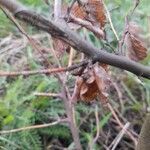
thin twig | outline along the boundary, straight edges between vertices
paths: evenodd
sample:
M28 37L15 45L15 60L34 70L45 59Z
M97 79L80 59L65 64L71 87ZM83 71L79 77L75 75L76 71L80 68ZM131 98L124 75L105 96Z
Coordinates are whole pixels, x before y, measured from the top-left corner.
M99 124L100 120L99 122L98 109L98 107L96 105L95 112L96 124L96 128L97 130L96 135L93 141L93 146L95 144L99 137L100 133L100 128Z
M54 5L54 17L56 21L60 19L62 12L61 13L62 5L62 0L55 0Z
M75 64L69 67L64 68L60 68L46 69L37 70L27 71L0 71L0 76L13 76L26 75L24 76L39 74L52 74L64 72L69 71L71 71L77 68L82 66L86 66L88 63L88 61L82 61L81 63Z
M0 134L8 134L22 131L34 129L44 128L52 126L57 124L60 123L68 122L68 119L62 119L51 123L43 124L30 126L19 128L18 129L6 130L0 131Z
M7 11L8 10L4 8L0 6L0 7L4 13L14 24L23 35L27 38L29 42L32 47L33 48L38 51L41 55L46 61L49 65L50 65L50 64L49 60L45 57L41 51L43 51L41 49L36 43L35 39L31 38L25 31L22 27L14 17L12 14ZM39 40L38 43L40 43Z
M112 31L113 31L116 38L119 43L119 36L118 36L116 31L113 25L109 11L107 8L106 4L104 2L103 0L103 2L107 15L108 19L110 23L110 25L112 29Z
M71 48L70 51L68 63L68 67L70 67L71 66L73 62L74 52L73 48Z
M72 22L81 26L84 27L92 32L99 38L104 38L105 36L103 30L102 30L99 28L94 26L89 22L76 17L72 15L70 15L69 20L70 18L70 22Z
M71 95L70 95L68 87L67 88L66 83L67 75L65 74L63 74L63 76L58 75L57 77L59 81L62 88L61 91L62 99L64 103L65 108L68 120L69 120L69 127L71 131L73 140L75 144L75 149L82 150L81 144L80 142L78 129L76 125L75 118L74 106L71 102ZM55 20L59 21L61 20L63 24L64 22L64 20L62 20L59 18L61 15L61 11L57 9L61 9L61 4L62 3L58 4L61 0L55 0L55 8L54 12ZM55 57L55 58L57 62L57 57Z
M123 129L124 126L119 119L117 115L110 104L111 103L107 103L107 106L111 112L113 116L117 122L119 126ZM133 135L127 130L126 132L133 141L135 145L137 145L137 141L135 137L133 137Z
M128 16L126 16L125 19L125 25L124 30L122 34L122 38L120 39L118 49L118 53L122 55L125 55L122 48L127 34L128 32Z
M123 98L122 92L121 92L119 87L118 87L117 83L111 80L111 82L115 89L118 95L118 96L120 102L121 110L122 113L124 111L124 107Z
M39 92L41 93L37 92L39 93L34 93L35 96L39 96L52 97L57 97L62 98L62 95L57 93L43 93Z
M113 142L110 144L109 149L112 147L112 149L111 150L115 150L117 146L121 140L127 129L129 128L130 125L130 123L128 122L124 126L118 135L117 135L117 137L113 140ZM113 147L112 146L113 146Z
M52 74L53 72L53 74L62 72L66 71L66 68L55 68L53 69L45 69L41 70L29 71L18 71L14 72L0 71L0 76L14 76L23 75L27 76L28 75L43 74Z
M72 47L71 47L69 55L68 66L69 67L72 65L73 61L74 51ZM68 77L69 73L68 71L66 74L66 77Z
M63 79L61 78L59 78L60 83L62 86L62 94L63 98L62 98L64 102L66 113L70 123L69 125L72 135L75 145L76 149L78 150L82 150L82 148L79 137L79 133L76 123L75 118L75 114L74 103L71 102L71 100L72 100L69 92Z
M135 10L138 6L140 2L140 0L134 0L135 2L135 4L133 10L131 12L131 16L132 16Z

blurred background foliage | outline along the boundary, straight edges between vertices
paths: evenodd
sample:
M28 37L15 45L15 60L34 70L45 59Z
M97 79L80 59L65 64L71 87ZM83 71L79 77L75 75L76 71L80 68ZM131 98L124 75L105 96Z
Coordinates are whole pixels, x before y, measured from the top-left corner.
M14 77L10 78L4 77L0 77L0 130L6 130L38 124L46 123L54 121L65 116L65 112L62 101L59 99L47 97L40 97L34 96L34 92L52 92L56 93L60 91L59 83L54 76L38 75L22 77ZM111 68L112 72L112 75L120 88L123 95L123 105L121 105L115 90L110 91L110 101L124 119L129 121L132 125L131 127L134 132L139 133L143 120L143 116L145 115L146 111L150 109L150 80L143 79L139 79L131 73L123 72L122 74L119 69ZM42 129L38 129L29 131L25 131L3 135L2 133L0 136L0 149L9 150L32 150L52 149L53 145L68 147L68 149L72 149L72 139L70 131L66 125L58 125ZM105 112L101 106L96 101L91 104L79 102L76 107L76 117L80 131L80 137L82 145L86 150L86 147L96 133L95 128L96 128L94 115L95 107L98 107L99 111L100 120L99 124L104 135L100 135L103 139L99 140L97 144L94 145L93 149L97 150L104 149L103 145L109 143L117 135L115 126L111 119L111 115L109 112ZM23 70L27 65L29 69L38 69L42 68L42 64L35 57L35 51L29 46L22 48L22 52L17 52L13 55L5 54L1 55L0 60L0 70L17 70L18 65ZM134 4L132 0L104 0L110 12L113 24L120 38L124 29L125 17L133 8ZM141 0L140 4L130 19L137 22L145 31L145 37L148 43L150 40L150 20L149 11L150 9L149 0ZM20 36L19 32L10 20L6 17L2 11L0 11L0 41L5 38L13 34L16 40ZM20 0L25 4L31 8L35 8L38 12L48 16L50 12L48 6L41 0ZM111 29L109 23L106 28L106 29L109 42L115 50L117 47L117 41ZM98 47L107 47L103 41L100 41L94 37L92 33L86 31L87 40L88 40ZM133 148L133 142L125 137L120 147L127 146L131 149ZM26 30L30 34L37 34L40 32L30 27L23 25ZM150 54L142 63L150 66ZM108 132L112 135L108 138L108 143L105 143L105 136ZM61 62L65 65L68 60L66 55ZM71 85L73 82L73 77L70 76L69 80ZM19 59L24 59L23 63L19 63ZM81 36L85 34L85 32L81 31ZM17 54L20 56L12 60ZM54 1L50 1L51 6ZM47 44L46 42L42 41L42 43ZM66 1L67 3L71 1Z

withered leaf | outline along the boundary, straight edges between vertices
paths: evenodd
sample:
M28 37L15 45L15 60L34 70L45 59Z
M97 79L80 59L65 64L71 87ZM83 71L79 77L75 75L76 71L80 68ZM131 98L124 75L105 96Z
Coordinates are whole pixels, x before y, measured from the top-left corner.
M144 59L147 55L147 50L146 46L144 42L144 40L141 36L141 35L143 32L141 28L134 22L130 22L128 26L128 33L126 37L125 43L127 48L128 57L133 60L135 61L139 61Z
M105 101L106 101L108 94L107 95L107 90L109 86L109 82L110 80L105 69L97 64L96 64L91 67L93 68L87 68L82 76L78 78L77 87L78 85L78 94L81 100L86 101L90 101L94 100L99 94L99 96L102 102Z
M80 18L84 20L86 18L87 14L85 10L84 6L80 5L76 2L73 6L71 10L71 12L75 17Z
M106 18L105 11L104 7L103 2L102 0L87 0L87 1L82 4L84 4L83 6L78 4L77 2L73 7L71 12L74 16L84 20L86 20L90 22L95 26L99 26L97 27L102 28L105 26L106 22Z
M103 103L107 101L108 95L108 90L110 83L110 78L108 74L105 69L97 64L94 65L96 66L92 69L94 69L94 73L95 77L99 92L99 95L100 99Z
M131 35L128 35L128 40L129 38L128 45L128 54L129 58L130 58L135 61L139 61L144 59L145 57L146 59L147 54L147 50L141 41L138 41L140 40Z
M105 26L106 22L106 18L105 9L103 3L103 1L101 0L88 0L87 8L89 12L88 17L92 19L91 20L95 21L94 22L94 24L96 24L101 28L103 28Z
M89 76L91 77L84 82L83 83L81 87L80 94L80 96L81 100L90 101L96 98L98 93L98 89L95 78L93 77L95 76Z

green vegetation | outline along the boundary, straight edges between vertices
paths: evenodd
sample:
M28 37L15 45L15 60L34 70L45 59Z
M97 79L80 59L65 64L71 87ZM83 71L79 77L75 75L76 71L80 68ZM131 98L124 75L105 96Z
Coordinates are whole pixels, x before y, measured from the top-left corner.
M42 92L59 93L61 89L59 82L54 76L44 75L40 75L11 77L0 77L0 130L8 130L52 122L57 120L60 118L65 118L66 114L63 101L59 98L37 96L33 93ZM143 117L148 109L150 108L150 80L139 78L128 72L123 72L118 69L111 67L113 78L116 82L122 94L122 100L121 102L114 87L111 88L109 98L110 102L117 111L122 122L131 121L131 130L136 133L139 134L140 129L143 122ZM67 124L63 124L59 124L45 128L22 131L14 133L0 134L0 149L5 150L36 150L57 149L52 145L56 145L60 147L66 147L71 150L73 146L72 136ZM98 141L93 147L94 150L104 149L103 145L109 145L121 130L116 127L114 119L112 119L112 114L96 101L89 103L81 102L77 103L75 112L77 124L79 127L80 138L82 146L86 149L89 144L96 134L96 124L95 113L96 105L98 108L99 124L98 124L102 133ZM28 44L18 50L12 48L1 54L1 51L10 44L6 42L7 45L2 45L0 48L0 70L7 70L11 71L18 70L24 70L28 69L31 70L44 68L45 63L39 53L32 49L32 47ZM106 0L106 4L110 12L113 24L120 38L121 38L124 27L125 17L133 7L133 1L129 0ZM149 11L150 9L149 0L142 0L130 19L137 22L145 31L145 38L150 42L150 20ZM4 14L1 10L0 13L0 42L5 38L10 36L12 43L23 39L18 30ZM30 7L35 9L40 13L49 15L49 7L41 0L20 0ZM100 42L92 33L86 31L84 32L81 31L81 35L86 34L88 40L98 47L106 47L112 53L112 49L103 41ZM115 49L117 49L117 41L113 33L109 24L108 24L106 28L109 44ZM134 145L129 136L125 136L119 145L118 149L124 146L133 149ZM42 33L32 28L25 25L27 24L22 24L25 30L30 34L35 36ZM48 47L50 45L47 36L39 40L43 45ZM68 84L70 88L74 86L74 77L69 74ZM64 55L61 63L65 66L68 62L68 54ZM140 62L146 65L150 65L150 53L145 60ZM51 54L48 54L48 58L53 64L54 60Z

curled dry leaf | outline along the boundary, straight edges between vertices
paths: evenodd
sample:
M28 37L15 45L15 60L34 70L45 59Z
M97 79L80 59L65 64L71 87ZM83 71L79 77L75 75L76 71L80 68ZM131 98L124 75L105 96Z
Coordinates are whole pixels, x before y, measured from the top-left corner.
M104 7L103 2L102 0L87 0L83 2L83 5L80 5L77 3L74 5L71 11L71 14L78 18L91 22L94 26L97 26L102 29L105 26L106 22L106 16Z
M103 103L107 102L108 94L108 90L110 83L110 78L108 74L105 69L107 69L100 66L99 66L97 63L93 69L94 69L94 74L96 82L98 87L99 93L99 97L102 103Z
M94 19L94 24L98 24L99 27L102 28L105 26L106 22L106 18L105 9L103 3L103 1L101 0L88 0L87 8L89 13L88 17L92 19L93 21Z
M99 97L102 102L106 102L107 100L107 96L108 96L107 92L109 85L110 78L109 77L105 69L100 66L97 64L96 64L91 67L93 68L86 68L86 69L82 75L78 79L77 85L78 89L78 98L79 98L84 101L90 101L94 100L98 95Z
M80 96L81 100L90 101L96 98L98 93L98 86L97 86L95 78L92 72L90 74L92 75L86 80L84 80L83 84L82 84L80 92Z
M76 2L73 6L71 10L71 15L72 15L77 18L79 18L83 20L87 19L86 18L86 14L87 15L84 9L84 6L79 4L79 3ZM76 30L80 29L81 27L82 26L78 24L72 19L74 18L70 18L69 23L68 24L71 29Z
M145 57L146 59L147 54L147 50L141 41L130 34L128 36L128 41L129 39L128 44L128 52L129 50L128 54L129 58L130 58L135 61L139 61L144 59Z
M128 26L128 33L126 37L125 43L127 48L128 57L133 60L135 61L139 61L144 59L147 55L147 49L143 39L141 36L142 32L142 30L136 23L132 22L130 22Z
M73 7L71 11L71 15L72 13L75 17L80 18L84 20L86 18L87 14L83 5L81 5L76 2L73 6Z

